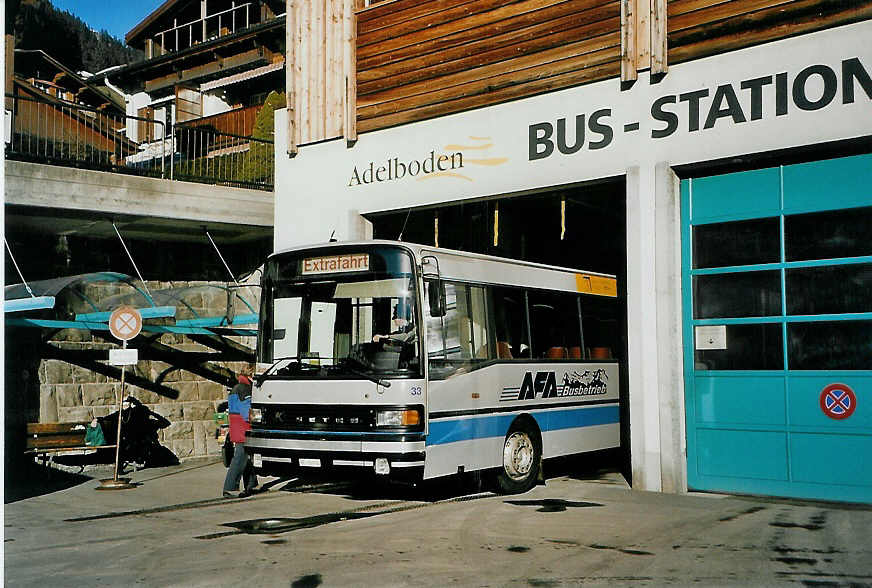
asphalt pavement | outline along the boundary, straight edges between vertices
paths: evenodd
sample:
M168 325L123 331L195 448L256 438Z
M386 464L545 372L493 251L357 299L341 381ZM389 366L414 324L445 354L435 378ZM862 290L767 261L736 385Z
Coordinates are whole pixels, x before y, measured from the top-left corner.
M99 478L112 478L111 470L85 472L82 476L53 471L51 478L31 482L32 492L6 492L4 539L4 579L7 586L290 586L295 587L344 586L872 586L872 506L704 494L673 495L632 490L617 471L570 463L549 471L547 482L522 495L504 496L491 493L473 477L455 478L417 488L261 478L263 491L249 498L220 498L225 468L219 463L201 461L129 473L134 489L101 491Z

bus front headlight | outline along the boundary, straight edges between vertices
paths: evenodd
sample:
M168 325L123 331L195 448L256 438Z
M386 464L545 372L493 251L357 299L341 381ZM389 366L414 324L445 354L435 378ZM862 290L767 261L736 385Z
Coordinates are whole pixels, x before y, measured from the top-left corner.
M420 414L418 410L414 409L408 409L404 410L388 410L378 411L376 418L376 425L380 427L385 426L411 426L420 424Z
M252 424L259 424L263 422L263 414L262 409L258 408L251 408L249 414L249 422Z

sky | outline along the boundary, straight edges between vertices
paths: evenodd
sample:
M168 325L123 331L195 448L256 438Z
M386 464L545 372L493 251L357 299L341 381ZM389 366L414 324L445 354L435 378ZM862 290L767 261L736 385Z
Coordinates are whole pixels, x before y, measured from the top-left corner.
M166 0L118 0L111 2L107 0L51 0L54 7L60 10L69 12L78 17L93 29L100 31L105 29L113 36L123 41L126 34Z

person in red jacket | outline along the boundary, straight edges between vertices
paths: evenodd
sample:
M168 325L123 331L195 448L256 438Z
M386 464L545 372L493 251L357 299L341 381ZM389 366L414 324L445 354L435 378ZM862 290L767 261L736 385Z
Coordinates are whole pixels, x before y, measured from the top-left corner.
M247 497L255 491L257 484L257 478L250 460L244 449L245 433L250 429L249 418L249 412L251 404L252 382L253 368L249 366L242 370L238 376L238 382L232 389L228 397L228 407L230 424L229 431L230 440L234 443L234 454L225 478L223 489L223 497L232 497L234 492L239 488L240 478L244 483L244 491L238 496Z

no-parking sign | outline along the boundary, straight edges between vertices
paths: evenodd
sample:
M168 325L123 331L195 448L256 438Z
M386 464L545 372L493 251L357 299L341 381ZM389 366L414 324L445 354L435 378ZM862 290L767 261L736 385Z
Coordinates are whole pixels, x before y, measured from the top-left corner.
M140 332L142 328L142 317L138 310L129 306L121 306L112 312L109 321L109 330L113 336L122 341L126 341L135 338Z
M850 417L856 409L857 400L854 392L849 386L839 383L833 383L825 387L820 394L820 406L825 415L832 419L841 420Z

